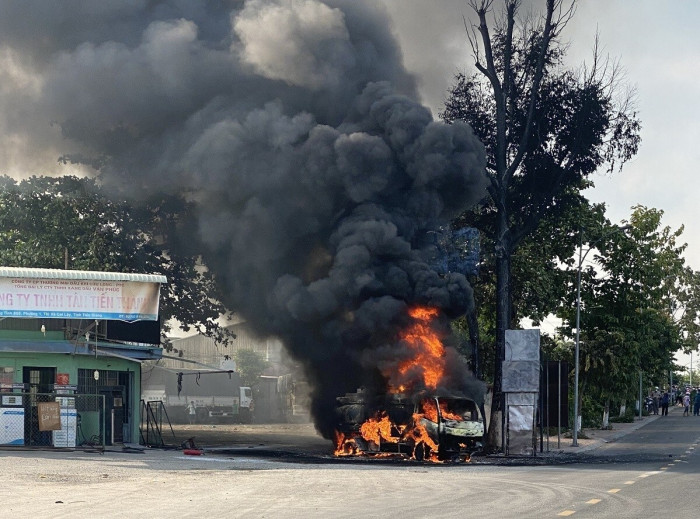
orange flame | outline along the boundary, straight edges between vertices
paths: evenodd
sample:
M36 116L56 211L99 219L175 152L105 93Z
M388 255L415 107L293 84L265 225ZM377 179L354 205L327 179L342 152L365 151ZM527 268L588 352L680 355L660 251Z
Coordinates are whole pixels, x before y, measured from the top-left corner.
M401 334L401 339L407 343L414 353L413 358L402 362L398 367L399 373L403 375L415 368L422 370L423 382L426 388L435 389L442 378L445 370L444 347L438 335L431 327L432 320L438 315L438 309L418 306L409 310L409 315L416 321Z
M414 422L414 426L408 431L404 435L405 438L411 438L414 442L414 448L412 458L417 458L417 452L419 448L423 448L423 458L435 462L439 462L438 455L438 445L430 436L424 426L420 425L420 419L424 416L415 412L413 416ZM430 453L427 458L425 456L430 448Z
M415 321L399 336L408 345L413 354L411 358L400 363L397 368L398 373L385 373L389 381L389 392L394 393L410 390L411 380L406 380L406 374L414 371L422 373L422 383L426 389L436 389L444 374L445 368L445 350L440 337L432 327L432 322L438 315L438 309L419 306L409 309L409 316ZM373 444L378 447L382 441L396 444L402 441L412 442L413 446L412 458L420 458L435 462L441 462L438 458L438 444L432 439L427 430L421 423L423 416L435 423L438 415L435 401L426 399L421 402L421 413L414 413L411 427L392 423L386 412L381 412L365 421L360 427L359 433L346 437L343 433L336 431L335 444L335 455L340 456L350 456L375 453L364 453L356 440L361 438L368 442L370 449ZM445 402L440 402L440 411L443 417L448 419L463 420L461 416L448 411ZM397 375L404 375L403 379Z
M422 459L433 462L441 463L438 457L438 445L430 436L425 427L419 421L425 415L418 413L413 413L413 425L408 430L405 426L395 425L384 411L375 418L370 418L361 425L359 434L355 436L347 436L336 429L334 441L335 447L334 455L339 457L369 455L376 457L392 456L391 453L376 452L372 450L368 452L364 451L357 442L355 438L361 437L368 442L372 442L378 447L382 441L397 443L402 440L410 440L413 444L413 451L409 457L413 459ZM396 430L400 436L392 436L392 429Z
M437 408L433 399L424 399L421 403L421 409L426 418L434 422L438 422L438 417ZM443 419L449 419L458 421L462 421L465 419L460 415L452 412L448 410L446 401L439 401L440 409L440 414Z
M380 444L382 440L392 443L398 443L399 438L392 435L392 428L396 428L395 427L385 412L379 414L378 418L370 418L361 425L360 432L363 438L368 441L371 441L378 445Z
M336 430L334 433L334 442L335 446L334 455L339 456L354 456L362 453L354 439L350 437L347 438L342 432Z
M336 430L334 439L335 449L334 454L338 456L346 456L362 454L364 453L354 438L362 437L365 441L375 444L378 448L382 441L393 443L398 443L400 439L400 435L405 427L393 423L386 412L379 412L376 417L372 417L366 420L360 427L359 434L355 433L355 436L347 436L343 433ZM399 436L393 435L394 430Z

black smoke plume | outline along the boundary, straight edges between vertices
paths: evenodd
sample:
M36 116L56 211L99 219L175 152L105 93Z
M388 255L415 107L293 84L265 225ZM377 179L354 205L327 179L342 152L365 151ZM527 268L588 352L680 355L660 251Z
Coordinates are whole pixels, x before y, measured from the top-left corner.
M62 2L0 2L0 47L5 61L34 81L35 89L22 91L33 102L25 115L28 135L35 121L42 121L41 138L64 150L64 159L96 169L106 184L137 199L156 192L181 194L196 205L190 221L182 222L183 244L197 249L225 288L225 303L262 335L278 335L294 357L303 363L314 389L314 412L318 430L330 436L333 398L364 385L380 392L386 382L379 367L406 353L396 333L407 324L407 308L418 303L438 307L446 320L461 314L471 305L471 288L460 273L439 274L431 265L431 233L485 196L485 150L467 125L434 123L429 111L418 102L413 78L406 73L385 12L372 0L299 0L88 2L66 0ZM451 362L450 379L466 387L466 372L459 362ZM11 109L10 94L3 93L2 104Z

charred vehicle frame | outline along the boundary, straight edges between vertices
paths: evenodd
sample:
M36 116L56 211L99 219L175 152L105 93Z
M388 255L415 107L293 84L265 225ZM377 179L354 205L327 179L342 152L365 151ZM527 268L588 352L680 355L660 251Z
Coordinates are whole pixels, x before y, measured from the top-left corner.
M466 397L430 395L423 394L410 398L402 394L393 394L371 397L360 391L336 398L337 433L341 436L336 443L336 455L369 455L392 454L421 459L430 459L442 461L468 460L472 454L482 448L485 431L483 413L475 401Z

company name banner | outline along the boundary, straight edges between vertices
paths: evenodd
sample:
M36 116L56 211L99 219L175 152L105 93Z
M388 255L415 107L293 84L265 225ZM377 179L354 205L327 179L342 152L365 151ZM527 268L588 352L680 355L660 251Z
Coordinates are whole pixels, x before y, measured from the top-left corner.
M143 320L157 320L159 300L160 284L147 282L91 280L51 279L11 278L0 278L0 317L19 317L81 319L112 319L128 321Z

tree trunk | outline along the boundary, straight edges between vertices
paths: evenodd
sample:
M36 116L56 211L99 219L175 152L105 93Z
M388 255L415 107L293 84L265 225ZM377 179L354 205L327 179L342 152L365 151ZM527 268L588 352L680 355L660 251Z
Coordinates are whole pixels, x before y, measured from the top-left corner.
M602 428L606 430L609 426L610 404L610 400L608 397L605 402L605 404L603 414Z
M500 239L497 245L496 274L497 280L496 303L496 341L497 353L494 364L494 377L491 415L487 440L487 449L491 452L497 451L499 447L505 451L504 439L505 411L505 396L502 390L502 363L505 357L505 332L510 326L510 252L505 235L507 228L504 211L499 215Z
M476 307L474 307L468 311L466 315L469 333L469 336L472 349L471 362L471 368L474 375L478 380L483 380L483 376L479 355L480 336L479 333L477 311Z

